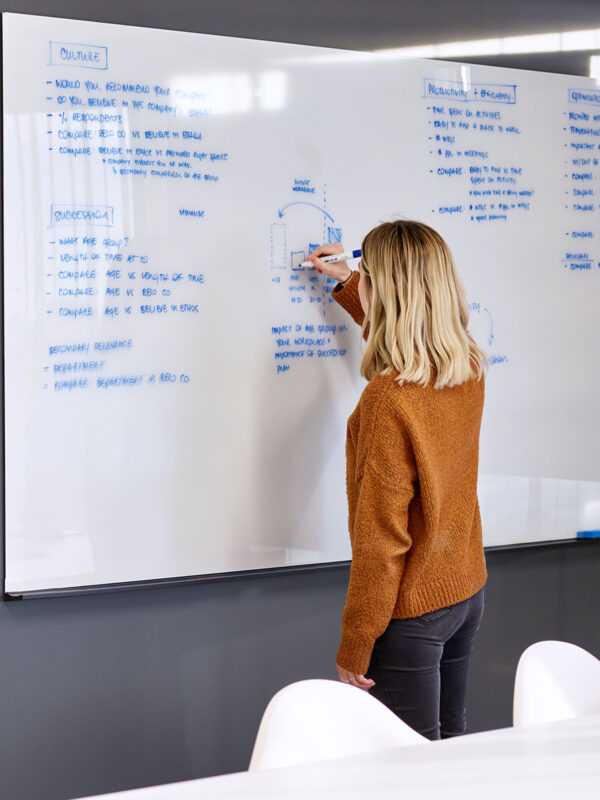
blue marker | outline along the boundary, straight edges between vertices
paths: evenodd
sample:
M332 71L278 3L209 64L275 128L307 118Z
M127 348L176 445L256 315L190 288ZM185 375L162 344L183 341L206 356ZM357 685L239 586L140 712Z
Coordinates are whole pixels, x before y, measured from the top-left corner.
M577 538L584 539L589 539L596 538L600 539L600 530L583 530L577 532Z
M356 258L360 258L361 254L361 249L351 251L338 254L324 257L320 259L324 262L329 263L352 259ZM313 266L312 262L308 261L304 261L298 266L303 267L309 267Z

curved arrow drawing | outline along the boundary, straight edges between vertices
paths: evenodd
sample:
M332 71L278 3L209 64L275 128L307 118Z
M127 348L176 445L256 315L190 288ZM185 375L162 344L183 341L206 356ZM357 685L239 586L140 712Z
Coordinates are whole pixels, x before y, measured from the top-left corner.
M279 218L282 218L286 209L290 207L298 204L311 206L322 212L326 216L330 219L333 224L334 220L332 216L327 212L316 204L304 201L295 201L287 204L278 210L278 214Z
M488 345L489 343L490 347L493 342L495 335L493 329L493 318L490 311L486 308L484 307L484 311L489 315L490 319L491 328L490 329L489 340Z

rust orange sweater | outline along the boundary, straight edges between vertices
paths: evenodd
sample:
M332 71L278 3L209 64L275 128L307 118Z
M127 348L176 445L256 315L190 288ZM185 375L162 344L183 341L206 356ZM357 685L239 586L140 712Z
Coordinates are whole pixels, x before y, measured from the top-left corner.
M390 619L414 617L467 599L483 586L487 578L477 492L479 436L484 397L484 379L471 379L460 385L437 390L412 383L399 387L392 376L377 375L367 384L347 424L346 473L352 560L346 605L342 616L342 637L336 663L350 671L363 674L367 671L374 642L387 629ZM358 296L358 272L343 287L338 283L331 295L360 325L365 317Z

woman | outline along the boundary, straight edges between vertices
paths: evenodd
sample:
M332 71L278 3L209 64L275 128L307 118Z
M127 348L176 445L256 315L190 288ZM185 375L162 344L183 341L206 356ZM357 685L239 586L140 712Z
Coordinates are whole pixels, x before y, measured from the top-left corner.
M339 282L331 294L361 326L365 343L360 373L369 381L348 421L346 450L350 537L352 546L352 562L337 665L340 679L375 695L416 731L433 740L466 732L465 699L469 659L483 612L486 574L477 491L479 435L483 404L485 354L467 333L468 311L463 288L446 243L431 227L413 221L401 220L376 226L364 239L358 275L344 262L324 263L320 257L344 251L341 243L318 247L310 257L314 268Z

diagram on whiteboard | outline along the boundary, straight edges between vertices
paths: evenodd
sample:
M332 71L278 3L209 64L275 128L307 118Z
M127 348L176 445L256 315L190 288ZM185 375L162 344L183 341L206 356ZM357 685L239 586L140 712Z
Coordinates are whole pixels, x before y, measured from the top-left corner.
M287 294L290 304L301 312L302 322L297 318L293 321L287 319L278 325L272 326L276 349L274 354L278 373L288 372L293 361L345 357L348 351L346 346L340 346L337 334L348 331L348 326L325 322L327 308L335 302L330 295L337 282L302 264L313 251L322 244L342 241L342 229L327 207L327 187L315 185L309 178L293 178L290 195L277 209L270 227L270 254L271 282ZM316 308L317 314L307 311Z
M281 269L304 270L300 265L315 248L322 244L338 242L342 240L342 231L327 208L327 195L326 184L322 188L313 185L310 179L295 179L292 188L292 198L277 209L276 221L271 224L270 260L272 269Z
M307 269L301 266L311 252L322 244L338 242L342 240L342 230L327 207L327 186L316 186L309 178L294 178L289 199L278 207L270 231L270 265L272 270L288 270L292 272L303 272Z

